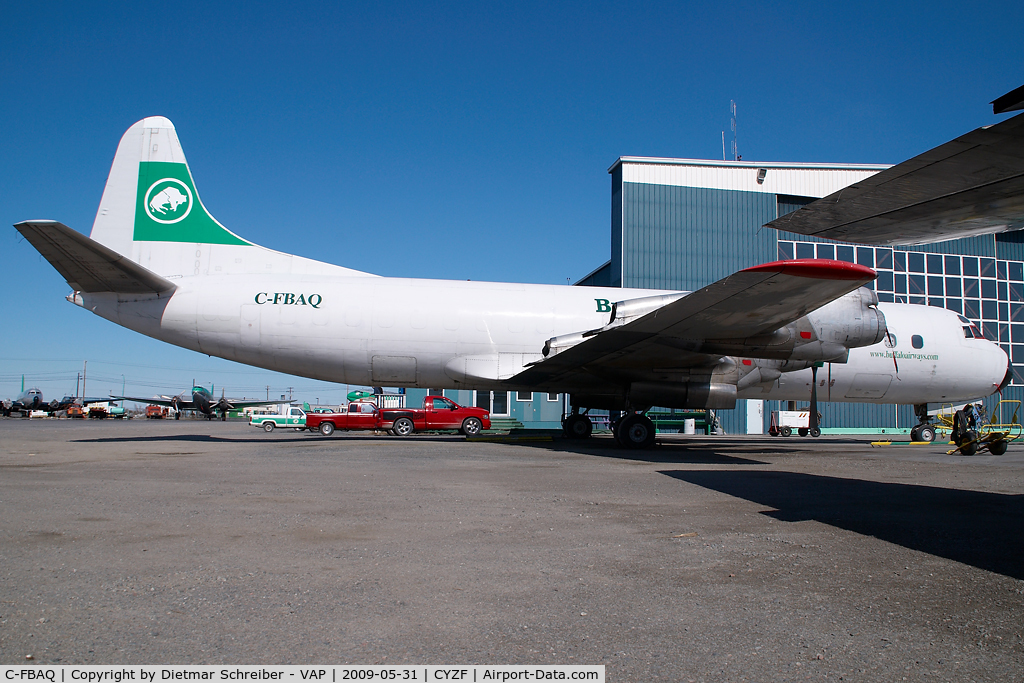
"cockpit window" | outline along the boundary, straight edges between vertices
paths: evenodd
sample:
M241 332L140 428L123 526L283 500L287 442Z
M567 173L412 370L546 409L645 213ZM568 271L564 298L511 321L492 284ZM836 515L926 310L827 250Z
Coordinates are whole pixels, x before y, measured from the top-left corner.
M975 324L969 320L963 319L964 324L963 329L965 338L985 339L984 337Z
M913 335L911 339L912 344L913 348L918 349L922 349L924 344L922 336L918 335Z

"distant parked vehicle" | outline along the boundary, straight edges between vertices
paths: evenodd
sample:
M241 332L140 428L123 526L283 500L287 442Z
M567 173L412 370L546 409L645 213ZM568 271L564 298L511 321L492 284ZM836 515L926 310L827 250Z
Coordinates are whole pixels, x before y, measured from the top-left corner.
M84 409L88 417L94 419L104 419L109 416L107 404L103 403L90 404Z
M153 405L146 406L145 415L147 419L163 419L168 417L169 413L169 409L165 406Z
M374 430L382 428L382 420L380 412L374 404L368 401L355 401L345 406L341 406L338 410L325 413L316 412L306 415L306 427L311 431L318 431L325 436L329 436L337 430Z
M282 413L268 414L253 414L249 421L250 426L261 428L268 433L274 431L275 428L292 428L302 432L306 427L306 413L299 407L291 406Z

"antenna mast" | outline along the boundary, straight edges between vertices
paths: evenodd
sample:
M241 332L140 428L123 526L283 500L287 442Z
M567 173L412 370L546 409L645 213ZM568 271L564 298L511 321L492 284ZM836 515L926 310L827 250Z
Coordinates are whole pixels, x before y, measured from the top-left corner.
M734 100L730 100L731 124L731 129L733 133L732 150L734 161L738 161L740 157L738 153L737 122L737 107Z

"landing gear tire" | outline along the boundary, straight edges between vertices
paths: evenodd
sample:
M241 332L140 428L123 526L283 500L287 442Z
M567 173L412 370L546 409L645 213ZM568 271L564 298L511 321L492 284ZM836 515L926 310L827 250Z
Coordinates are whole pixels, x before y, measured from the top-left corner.
M413 433L415 428L412 420L406 417L400 417L394 421L392 429L396 436L407 436Z
M563 430L567 438L577 440L587 439L591 436L593 429L593 424L588 416L576 414L577 415L570 415L563 421Z
M911 429L910 433L910 437L911 441L919 441L919 426L916 426Z
M991 442L989 446L989 450L992 455L1000 456L1006 453L1008 442L1005 440L999 440Z
M820 428L816 427L809 429L809 435L814 438L820 437L821 433L821 432Z
M334 433L335 429L335 425L330 422L322 422L319 428L319 432L324 436L330 436Z
M791 436L792 432L792 431L791 427L785 426L780 429L780 433L782 437L787 437Z
M978 445L976 442L978 435L976 431L970 430L964 436L964 443L960 449L961 454L967 456L972 456L977 453Z
M269 433L274 431L275 425L273 422L268 421L263 423L262 427L265 432Z
M917 428L918 430L918 435L916 440L926 442L934 442L936 435L935 428L929 425L925 425Z
M798 428L798 432L799 436L803 437L807 436L809 432L809 428Z
M468 437L478 435L482 429L482 423L478 418L470 417L465 419L460 430L462 434Z
M656 430L652 421L644 415L634 414L625 417L619 422L616 431L619 443L625 447L633 449L646 449L651 447L655 444Z

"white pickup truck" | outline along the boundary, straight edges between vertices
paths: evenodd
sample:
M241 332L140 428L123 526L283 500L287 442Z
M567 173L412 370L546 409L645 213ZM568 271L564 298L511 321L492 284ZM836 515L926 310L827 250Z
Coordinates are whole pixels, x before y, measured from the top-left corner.
M250 426L262 428L266 432L271 432L276 428L292 428L298 431L303 431L306 427L306 414L303 409L295 406L291 406L282 413L268 414L253 414L250 418L249 422Z

